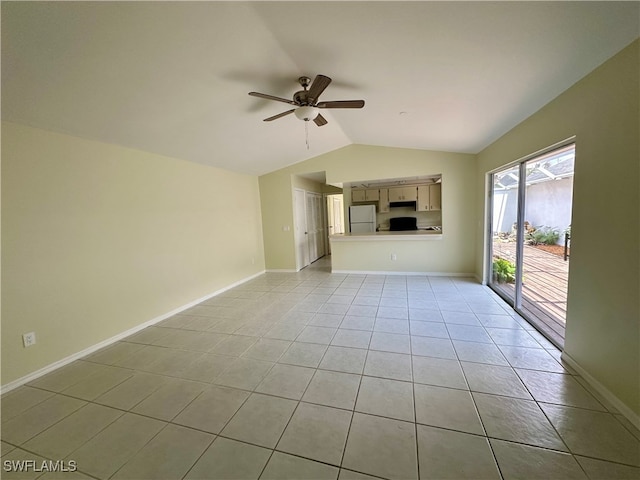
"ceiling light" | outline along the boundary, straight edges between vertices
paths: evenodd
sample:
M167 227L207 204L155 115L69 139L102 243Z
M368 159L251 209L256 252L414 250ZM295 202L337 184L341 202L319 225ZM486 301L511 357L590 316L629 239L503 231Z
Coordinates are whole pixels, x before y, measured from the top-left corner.
M302 106L295 109L295 116L299 119L307 122L313 120L318 116L319 112L319 108L311 106Z

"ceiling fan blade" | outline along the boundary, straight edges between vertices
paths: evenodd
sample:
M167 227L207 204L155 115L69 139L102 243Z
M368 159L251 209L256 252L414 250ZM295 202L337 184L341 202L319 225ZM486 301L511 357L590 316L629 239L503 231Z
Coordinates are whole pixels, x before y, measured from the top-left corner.
M319 102L317 105L318 108L363 108L365 104L364 100L346 100L342 101L331 101Z
M270 95L257 92L249 92L249 95L252 96L270 100L280 101L281 102L293 105L297 105L296 104L293 100L290 100L283 98Z
M294 112L295 110L296 109L292 109L284 112L265 119L263 121L267 122L268 121L272 121L290 114Z
M325 125L328 123L326 119L320 114L318 114L316 118L313 120L316 125L320 127Z
M310 99L310 103L316 103L319 97L322 93L328 86L331 83L332 79L326 76L318 74L315 78L309 89L307 97Z

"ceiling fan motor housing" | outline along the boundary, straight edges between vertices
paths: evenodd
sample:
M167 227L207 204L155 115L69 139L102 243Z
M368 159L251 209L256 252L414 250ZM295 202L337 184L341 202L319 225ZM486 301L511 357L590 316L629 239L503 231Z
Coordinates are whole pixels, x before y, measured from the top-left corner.
M309 101L308 92L309 91L304 90L303 91L299 91L294 94L293 99L296 104L301 105L310 105Z

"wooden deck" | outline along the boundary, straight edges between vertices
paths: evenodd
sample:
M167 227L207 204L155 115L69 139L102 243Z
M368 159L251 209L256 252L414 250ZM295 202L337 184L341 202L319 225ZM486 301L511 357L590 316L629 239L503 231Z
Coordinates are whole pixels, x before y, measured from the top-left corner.
M564 345L564 340L566 316L569 260L565 261L562 257L541 250L529 245L524 245L523 258L524 279L522 293L522 310L531 320L538 319L536 326L560 345ZM515 263L515 243L493 242L493 254L511 261ZM497 284L493 286L511 298L515 296L515 284Z

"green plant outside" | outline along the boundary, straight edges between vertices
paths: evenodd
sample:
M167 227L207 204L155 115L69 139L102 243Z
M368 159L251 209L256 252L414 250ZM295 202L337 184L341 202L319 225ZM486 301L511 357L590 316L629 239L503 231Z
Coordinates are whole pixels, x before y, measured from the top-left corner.
M556 245L560 237L560 233L558 229L546 226L540 226L531 231L526 234L525 239L527 244L532 245Z
M516 269L515 264L503 258L499 258L493 261L493 274L499 283L515 283L515 275Z

